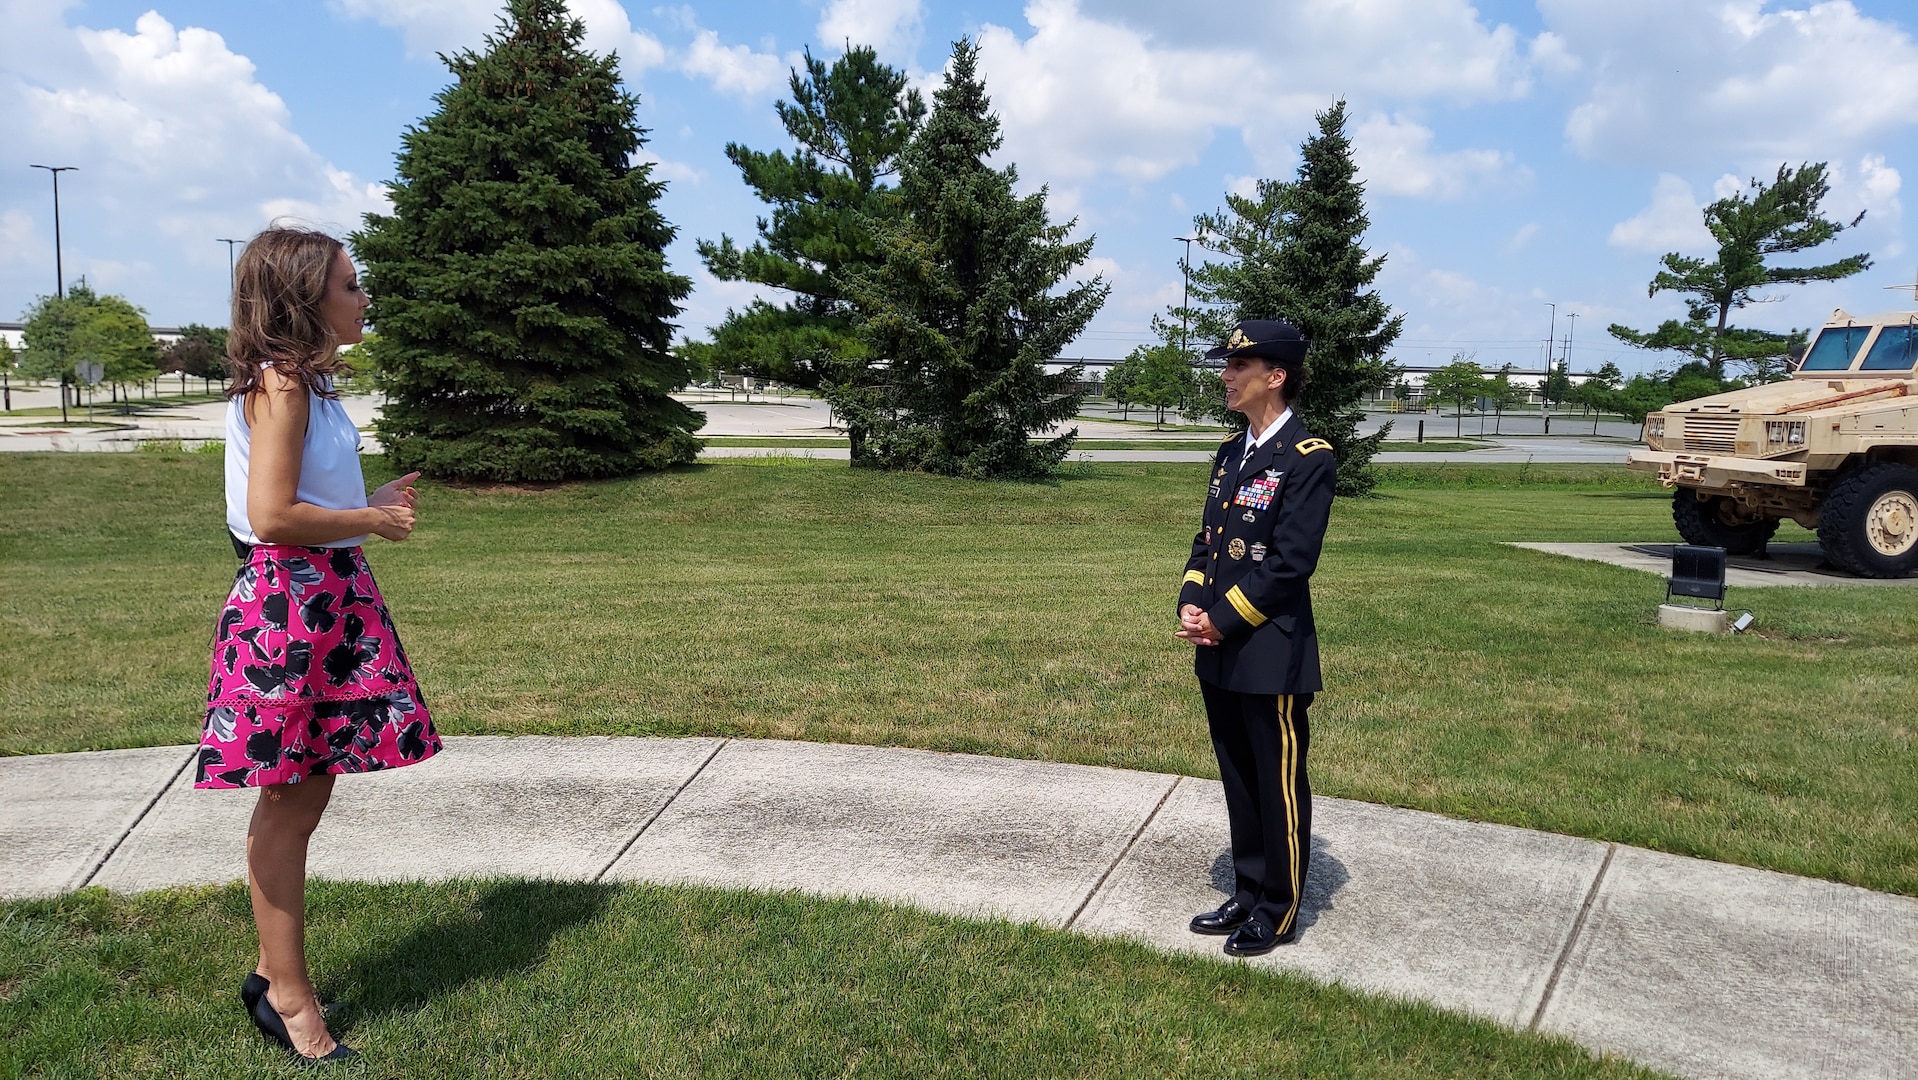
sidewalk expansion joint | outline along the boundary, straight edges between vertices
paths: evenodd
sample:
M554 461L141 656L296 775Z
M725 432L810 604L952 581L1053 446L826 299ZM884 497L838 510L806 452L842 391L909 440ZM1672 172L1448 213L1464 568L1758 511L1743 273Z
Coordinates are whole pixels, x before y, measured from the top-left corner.
M704 770L732 740L725 737L686 779L674 791L652 815L648 817L592 879L592 883L598 883L631 848L645 832L676 800L702 774Z
M143 821L189 765L196 760L200 747L195 743L188 755L158 788L154 795L144 805L134 819L120 834L113 843L87 873L78 887L85 888Z
M1117 856L1101 875L1065 922L1063 929L1070 930L1092 901L1099 893L1110 877L1123 862L1185 777L1181 775L1175 778Z
M1590 886L1569 934L1544 988L1538 1005L1527 1027L1527 1031L1537 1031L1550 1004L1558 983L1578 943L1618 847L1617 843L1608 843L1603 860Z

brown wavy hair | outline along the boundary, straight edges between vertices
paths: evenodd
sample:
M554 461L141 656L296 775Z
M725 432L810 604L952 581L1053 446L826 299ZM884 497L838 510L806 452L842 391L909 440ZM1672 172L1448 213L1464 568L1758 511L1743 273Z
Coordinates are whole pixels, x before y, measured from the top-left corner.
M231 379L225 393L231 399L261 388L263 368L268 364L295 376L314 393L333 398L324 379L342 367L337 338L321 312L331 266L344 246L338 239L319 231L290 227L271 227L248 240L235 265L225 366Z

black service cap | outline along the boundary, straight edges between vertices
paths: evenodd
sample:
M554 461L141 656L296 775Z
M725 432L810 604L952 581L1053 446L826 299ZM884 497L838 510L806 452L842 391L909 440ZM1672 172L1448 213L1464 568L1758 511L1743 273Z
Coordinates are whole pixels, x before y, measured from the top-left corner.
M1297 364L1303 361L1309 344L1297 328L1288 323L1277 320L1248 320L1239 323L1225 343L1208 351L1204 356L1208 359L1247 357Z

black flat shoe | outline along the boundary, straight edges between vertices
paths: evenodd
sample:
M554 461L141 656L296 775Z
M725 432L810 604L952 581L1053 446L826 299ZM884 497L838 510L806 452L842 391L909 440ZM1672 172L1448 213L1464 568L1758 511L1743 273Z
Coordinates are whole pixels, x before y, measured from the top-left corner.
M311 1057L301 1054L292 1044L283 1019L266 997L270 982L254 972L243 983L241 994L254 1025L267 1039L293 1055L297 1063L308 1066L342 1062L359 1057L357 1052L337 1040L334 1050L321 1057Z
M1247 922L1231 933L1222 947L1228 956L1249 957L1263 955L1272 951L1280 945L1290 944L1296 940L1299 932L1296 924L1283 935L1278 934L1275 929L1255 919Z
M1230 899L1218 909L1195 916L1188 926L1193 933L1212 936L1228 935L1251 920L1251 909L1235 899Z

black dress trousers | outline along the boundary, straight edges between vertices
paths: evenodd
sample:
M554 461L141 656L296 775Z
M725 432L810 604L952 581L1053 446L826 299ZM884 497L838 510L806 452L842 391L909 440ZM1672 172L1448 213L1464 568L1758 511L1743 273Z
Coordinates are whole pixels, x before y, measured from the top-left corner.
M1200 681L1209 727L1222 778L1230 828L1230 845L1235 877L1234 898L1251 910L1253 917L1284 935L1294 927L1309 867L1311 827L1311 795L1307 772L1310 693L1286 695L1240 693Z

